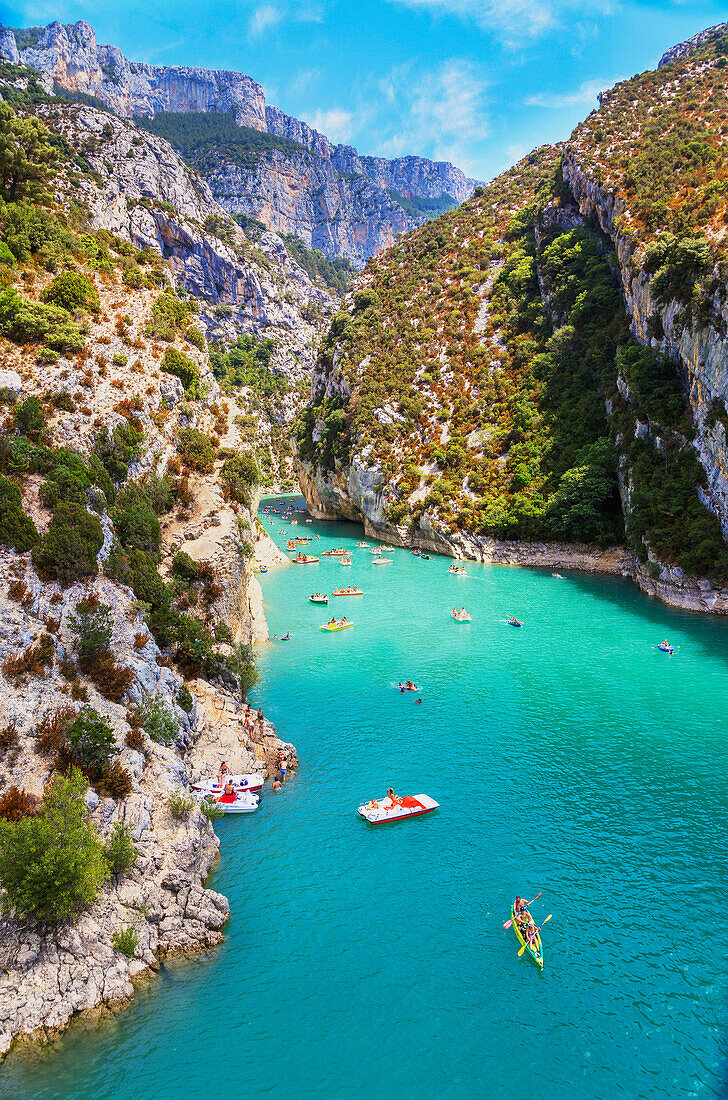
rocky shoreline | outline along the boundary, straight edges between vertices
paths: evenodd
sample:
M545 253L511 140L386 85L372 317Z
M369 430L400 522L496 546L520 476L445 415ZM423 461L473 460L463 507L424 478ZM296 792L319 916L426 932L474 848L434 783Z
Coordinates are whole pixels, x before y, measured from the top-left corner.
M163 698L180 723L180 735L169 748L148 739L142 753L123 746L116 759L132 774L133 791L119 803L90 789L85 799L101 837L106 838L117 821L130 827L139 862L129 873L108 880L95 904L73 924L45 933L7 917L0 919L0 1059L19 1041L47 1041L61 1033L78 1014L99 1015L125 1007L133 998L135 984L158 969L160 958L212 948L221 941L230 910L226 897L203 886L219 854L220 843L208 819L196 807L184 820L176 820L166 803L170 794L215 771L224 758L234 771L274 775L280 748L296 766L295 747L279 739L271 722L249 731L245 724L245 706L226 687L200 679L186 682L194 703L188 714L175 703L182 678L166 666L152 638L141 655L134 651L133 637L140 624L129 608L128 590L101 577L94 584L101 597L113 607L115 652L136 672L131 694L154 692ZM0 777L5 788L14 784L40 796L51 772L49 762L37 753L34 737L38 717L70 702L63 679L53 672L43 679L31 678L21 689L7 688L0 703L0 724L15 723L19 734L16 750L0 752ZM69 645L67 618L80 594L73 588L64 591L59 604L57 586L41 584L29 569L24 576L34 601L25 608L0 595L0 659L29 642L51 606L61 615L55 643L57 660L61 661ZM246 594L251 635L267 637L260 588L248 560ZM127 727L125 707L108 702L90 688L90 702L106 717L122 745ZM111 943L117 929L133 927L139 941L133 959L121 954Z
M728 590L713 588L708 581L687 575L680 569L651 561L644 565L625 547L598 548L593 546L538 542L506 541L471 535L458 531L448 535L424 523L416 532L385 523L381 496L374 485L360 485L357 476L360 472L355 464L347 481L338 473L324 479L299 460L298 467L300 486L310 513L314 518L331 520L342 519L362 523L366 536L401 547L414 548L455 558L497 564L619 575L631 579L643 593L677 609L705 613L728 615ZM351 495L352 481L356 492L356 500Z

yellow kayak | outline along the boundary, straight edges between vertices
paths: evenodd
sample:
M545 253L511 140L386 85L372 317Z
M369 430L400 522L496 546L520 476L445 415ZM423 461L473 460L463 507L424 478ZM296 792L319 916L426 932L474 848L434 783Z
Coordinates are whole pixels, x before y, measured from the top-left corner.
M534 961L541 971L543 970L544 962L540 933L526 946L526 951ZM512 905L511 910L512 929L513 928L521 946L525 946L525 941L520 929L515 919L515 913ZM532 919L530 912L526 911L526 917Z

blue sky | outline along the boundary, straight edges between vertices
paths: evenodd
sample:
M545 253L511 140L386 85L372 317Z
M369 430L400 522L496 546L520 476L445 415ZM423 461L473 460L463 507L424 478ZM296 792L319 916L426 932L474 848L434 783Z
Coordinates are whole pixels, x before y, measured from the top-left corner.
M0 0L0 22L15 27L87 19L95 28L99 41L118 45L131 60L242 70L264 85L267 100L325 132L332 140L354 144L362 153L391 156L414 154L450 160L479 179L489 179L537 144L566 138L575 124L596 105L596 93L623 78L655 66L664 49L710 25L728 20L728 4L697 0L653 3L624 0L228 0L124 0L16 0L9 4Z

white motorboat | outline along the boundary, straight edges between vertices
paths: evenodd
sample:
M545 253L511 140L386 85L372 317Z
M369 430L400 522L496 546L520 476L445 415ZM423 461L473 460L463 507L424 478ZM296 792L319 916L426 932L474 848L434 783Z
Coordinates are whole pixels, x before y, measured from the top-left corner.
M232 784L236 790L242 793L256 793L262 789L264 782L264 777L253 774L227 774L222 777L221 784L216 776L206 779L200 780L190 785L191 790L221 794L225 786L228 782Z
M259 798L257 794L238 791L234 794L227 795L223 793L219 794L208 791L193 791L194 795L200 803L206 800L219 804L223 809L225 813L236 814L253 812L258 808Z
M392 564L393 559L381 557L377 557L372 560L372 565L377 566L383 566L387 564Z
M375 799L358 807L357 813L371 824L377 824L398 821L408 817L419 816L433 811L440 807L438 802L424 794L419 794L415 796L410 795L399 798L395 797L394 803L388 795L380 799Z

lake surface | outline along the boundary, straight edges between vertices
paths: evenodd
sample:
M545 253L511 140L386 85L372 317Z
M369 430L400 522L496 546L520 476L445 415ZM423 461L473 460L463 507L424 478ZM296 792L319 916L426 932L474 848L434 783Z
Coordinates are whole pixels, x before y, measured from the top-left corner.
M168 964L120 1016L97 1025L75 1024L52 1052L15 1054L0 1068L0 1097L168 1100L219 1093L279 1097L388 1095L511 1098L516 1090L542 1100L727 1096L728 940L711 941L728 893L728 741L728 623L669 610L618 579L466 563L466 578L449 576L447 558L421 560L397 548L388 567L374 567L354 525L281 521L267 528L282 547L291 533L319 534L313 552L346 544L355 564L343 569L335 558L269 572L262 580L271 635L291 630L293 641L260 649L261 682L251 697L298 747L302 768L278 794L266 793L256 814L217 823L223 855L209 884L229 896L232 912L224 946L189 962ZM437 813L377 830L357 818L356 806L392 786L401 794L426 792L442 804ZM529 898L542 891L533 914L553 917L544 930L545 970L541 975L503 924L516 891ZM364 588L364 597L332 600L328 609L309 604L309 593L352 583ZM354 629L331 635L318 630L333 610L354 620ZM465 605L473 623L453 623L450 610ZM671 659L654 648L665 636L678 648ZM415 679L421 691L400 695L397 681ZM521 630L506 625L509 613L524 620Z

